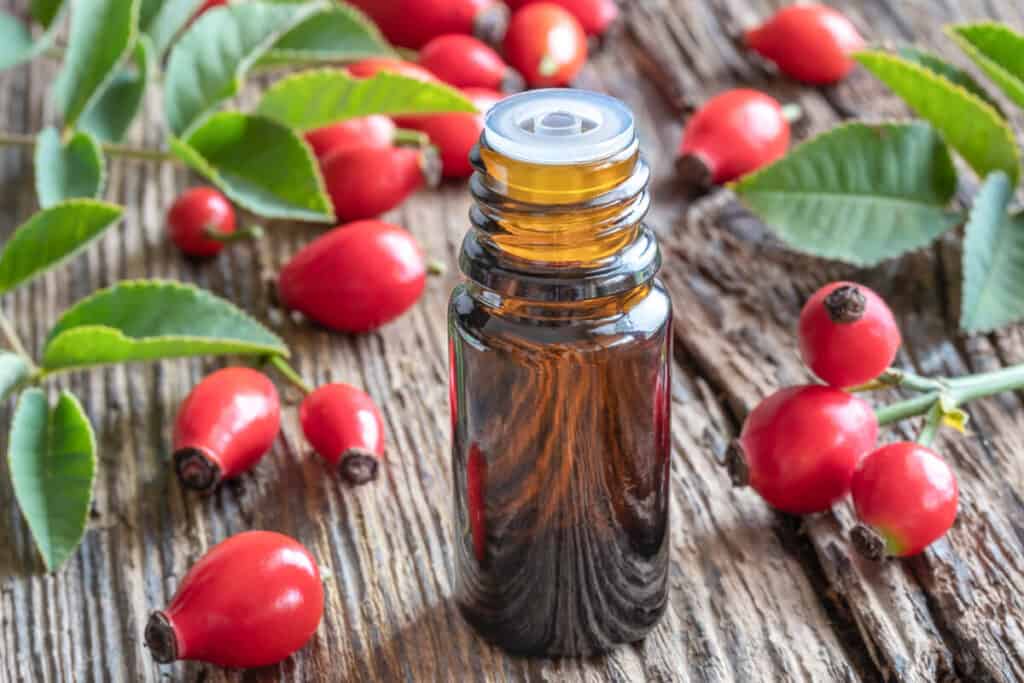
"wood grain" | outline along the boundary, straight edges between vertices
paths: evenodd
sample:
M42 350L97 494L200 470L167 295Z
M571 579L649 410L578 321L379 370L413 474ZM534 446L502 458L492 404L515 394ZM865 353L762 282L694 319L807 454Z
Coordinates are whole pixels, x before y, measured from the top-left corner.
M783 3L757 0L634 0L625 7L628 31L588 65L579 85L609 91L633 107L656 178L651 223L664 236L664 278L675 299L676 362L673 391L672 556L669 609L662 623L646 641L597 659L552 661L512 659L476 638L452 606L445 303L456 280L455 256L467 223L468 191L458 183L418 196L388 217L409 227L430 254L450 264L447 276L431 279L422 302L408 315L374 334L351 338L328 333L273 309L262 277L320 231L315 227L277 223L260 246L242 245L207 264L184 262L164 238L163 215L175 195L197 179L171 164L113 160L107 198L127 206L125 220L77 259L1 302L35 350L62 309L94 290L122 278L163 277L199 283L272 324L293 347L300 371L311 381L345 380L365 387L383 408L390 438L388 465L377 485L347 489L308 451L291 408L275 450L252 473L205 499L184 493L171 475L169 425L177 405L194 383L220 361L165 362L79 373L59 382L81 397L99 435L100 467L90 524L83 545L58 575L45 575L5 475L0 480L0 681L778 681L787 680L1012 681L1024 679L1024 475L1021 400L1012 395L971 406L971 436L941 441L962 485L961 524L919 559L875 566L851 555L845 538L852 521L849 505L802 521L773 513L752 492L732 490L717 461L746 411L775 387L808 379L795 354L791 334L802 299L828 278L857 277L893 301L907 341L899 362L926 372L964 372L1024 361L1024 328L968 339L955 334L960 256L955 239L865 272L789 254L723 190L691 203L671 183L671 162L685 107L727 87L746 83L805 106L804 136L847 116L905 114L898 102L861 71L839 87L812 91L786 81L736 47L727 36ZM311 645L279 666L242 673L193 664L153 665L140 639L148 612L166 603L189 565L219 539L252 527L278 530L304 541L328 572L326 618ZM869 36L918 41L952 57L939 28L944 21L989 17L1024 26L1024 9L1012 0L837 2ZM56 65L45 60L0 74L0 128L30 134L56 118L46 96ZM29 153L0 148L0 228L5 236L35 210ZM133 144L159 145L163 138L160 99L150 93L141 122L129 134Z

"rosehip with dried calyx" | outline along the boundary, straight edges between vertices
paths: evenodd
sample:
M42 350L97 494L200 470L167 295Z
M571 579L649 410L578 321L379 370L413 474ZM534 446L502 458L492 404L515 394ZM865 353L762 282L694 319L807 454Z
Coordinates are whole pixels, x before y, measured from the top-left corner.
M378 57L361 60L345 67L351 76L358 78L369 78L381 72L392 73L424 82L439 82L438 78L426 69L414 63L396 58Z
M862 524L853 530L851 537L859 552L872 559L880 559L885 555L905 557L919 553L946 533L956 519L958 500L958 487L956 477L948 465L932 450L920 444L911 442L898 442L883 446L866 457L854 473L851 490L856 513Z
M280 272L278 292L283 305L301 312L313 320L332 329L354 333L372 330L402 314L418 300L425 286L426 268L421 250L412 235L399 226L375 220L365 220L340 226L316 239L295 255Z
M712 185L727 182L765 166L782 157L786 152L790 139L790 127L788 118L795 115L792 110L784 109L778 101L766 94L751 89L733 89L715 96L706 103L690 118L685 127L676 166L680 178L686 186L697 189L706 189Z
M558 5L547 2L540 2L527 5L515 12L510 22L504 45L505 55L510 64L520 72L531 87L555 87L567 85L578 73L585 63L587 56L586 36L580 24L573 15Z
M178 660L196 660L233 668L251 668L267 666L281 661L305 645L315 632L322 618L324 603L323 586L316 561L303 545L288 536L268 531L249 531L232 536L214 547L189 570L168 607L151 615L145 630L145 640L156 662L167 663Z
M438 151L432 147L389 147L367 147L355 148L329 155L321 163L324 180L337 218L343 222L375 217L396 207L421 187L435 187L439 182L442 170Z
M806 83L820 85L838 82L852 70L855 64L850 55L863 47L864 41L852 23L842 14L836 10L820 4L794 4L780 10L762 25L747 32L744 37L747 46L775 64L786 75Z
M382 31L389 42L401 47L419 49L435 36L454 33L472 35L490 44L499 44L508 25L508 7L498 0L348 0L348 2L366 13Z
M385 448L384 423L379 410L369 395L354 386L342 383L333 383L319 387L305 397L300 408L300 421L305 437L319 455L336 467L344 478L353 485L363 484L377 478L379 467Z
M735 483L751 485L772 507L794 514L805 514L824 511L849 492L853 472L863 456L875 447L879 424L869 404L862 399L835 388L818 385L806 385L782 389L764 400L746 417L741 435L728 451L728 464Z
M194 387L179 409L175 424L173 441L175 470L180 481L188 488L203 491L212 490L220 481L233 478L253 467L270 448L278 434L280 426L280 404L276 388L266 376L255 370L243 367L228 367L210 374Z
M479 88L465 88L462 92L476 106L480 113L475 114L459 112L446 114L438 114L415 117L407 117L403 120L404 124L426 134L431 142L439 149L444 177L453 178L467 178L474 172L469 160L470 151L478 141L483 130L485 112L504 97L500 92Z
M203 258L216 255L229 243L243 239L258 239L263 235L260 227L252 227L237 232L234 209L225 196L211 187L198 187L187 190L172 205L168 212L167 223L170 236L175 245L188 256Z
M901 344L901 336L893 314L883 299L868 287L850 282L835 282L826 285L813 294L803 307L799 321L798 331L801 353L805 363L818 377L830 385L842 388L863 384L877 378L891 365Z
M504 62L500 55L486 44L471 36L456 34L448 34L432 39L420 52L418 62L441 80L455 87L464 88L474 87L513 93L523 90L525 83L521 74Z
M587 35L594 36L600 36L606 33L619 16L619 10L614 0L547 0L547 2L561 6L572 14L576 18ZM536 0L512 0L508 4L514 10L536 2Z

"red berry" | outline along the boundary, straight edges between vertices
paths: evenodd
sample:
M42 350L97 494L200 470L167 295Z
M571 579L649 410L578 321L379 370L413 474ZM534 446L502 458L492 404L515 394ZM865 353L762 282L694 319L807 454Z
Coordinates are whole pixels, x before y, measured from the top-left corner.
M279 294L283 304L332 329L350 332L365 332L376 328L402 314L417 301L425 286L426 270L422 253L412 236L401 227L375 220L365 220L338 227L316 239L295 255L281 271L279 279Z
M687 122L679 151L677 166L684 183L699 187L707 187L714 183L726 182L762 167L782 157L786 152L790 138L790 127L778 102L766 94L751 89L735 89L719 94L707 102Z
M262 373L243 367L230 367L213 372L195 386L180 407L175 424L173 443L175 470L183 485L196 490L209 491L222 480L230 479L250 469L270 448L277 436L280 425L280 406L277 392L272 382Z
M486 501L487 479L487 462L478 445L474 442L471 446L466 466L466 494L469 522L471 531L474 553L478 562L485 562L487 547Z
M838 82L850 72L855 64L850 54L862 48L865 42L852 23L840 12L821 4L795 4L782 9L760 26L747 32L744 38L747 46L775 64L786 75L809 84L828 84Z
M877 559L883 553L903 557L916 554L945 534L956 518L958 501L958 487L955 475L943 459L930 449L912 442L898 442L883 446L866 457L854 473L852 484L852 495L858 518L879 535L875 536L862 527L853 537L860 550Z
M167 221L171 239L185 254L196 257L207 257L215 255L221 251L225 245L223 240L214 239L211 234L227 236L235 232L236 226L234 209L224 195L211 187L198 187L187 190L175 201L168 212Z
M503 36L508 23L508 7L498 0L349 0L349 4L354 5L369 15L391 43L403 47L419 49L435 36L453 33L474 35L488 43L498 44Z
M379 57L381 58L368 58L348 65L347 70L355 78L369 78L381 72L393 73L424 82L438 82L437 78L432 73L420 66L411 62L393 58Z
M383 418L370 396L360 389L344 383L333 383L319 387L304 399L300 408L300 421L306 439L321 456L333 465L338 466L343 478L355 485L363 484L376 478L378 473L378 462L384 453L385 442Z
M746 418L739 441L739 452L730 452L730 466L740 466L740 471L733 474L746 474L747 481L771 506L796 515L824 511L849 491L851 478L860 459L875 446L878 424L871 407L862 399L837 389L819 385L806 385L783 389L765 399Z
M821 379L832 386L849 387L865 383L877 377L892 364L901 343L901 336L893 314L882 298L869 288L851 282L835 282L824 286L812 295L801 312L799 323L799 344L804 362Z
M322 161L322 169L328 193L332 201L336 217L343 222L375 217L396 207L417 190L425 185L430 187L437 186L441 168L437 151L433 148L390 147L359 147L330 155Z
M323 586L316 561L304 546L288 536L268 531L249 531L234 535L214 547L189 570L167 609L153 613L146 626L145 638L154 660L164 663L180 660L196 660L233 668L251 668L267 666L283 660L308 642L321 622L324 604Z
M372 115L350 119L306 132L305 137L317 158L322 160L331 154L361 147L388 147L394 142L396 125L389 117L381 115Z
M504 91L510 93L521 91L525 84L522 77L516 70L509 67L491 47L471 36L456 34L448 34L432 39L419 53L419 64L450 85L461 88L473 87Z
M559 5L574 15L581 25L587 35L599 36L604 34L612 23L618 18L619 10L614 0L547 0L548 2ZM514 10L536 2L536 0L512 0L507 3Z
M467 178L474 172L469 160L470 151L478 141L484 125L484 113L504 96L499 92L478 88L465 88L462 93L470 99L481 113L477 114L461 113L440 114L416 117L406 117L402 122L407 126L427 134L433 144L439 148L444 177Z
M586 35L574 16L558 5L548 2L530 3L515 13L510 22L504 45L505 55L511 65L518 69L531 87L554 87L566 85L576 76L586 61L587 53Z

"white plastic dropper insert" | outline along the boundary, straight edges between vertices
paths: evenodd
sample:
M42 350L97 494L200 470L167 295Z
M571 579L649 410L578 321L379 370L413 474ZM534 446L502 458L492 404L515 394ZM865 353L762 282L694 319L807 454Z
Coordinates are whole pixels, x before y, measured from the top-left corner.
M637 145L633 114L619 99L595 92L575 89L542 89L517 94L500 101L486 113L483 137L488 147L509 158L530 163L551 165L585 164L605 159Z

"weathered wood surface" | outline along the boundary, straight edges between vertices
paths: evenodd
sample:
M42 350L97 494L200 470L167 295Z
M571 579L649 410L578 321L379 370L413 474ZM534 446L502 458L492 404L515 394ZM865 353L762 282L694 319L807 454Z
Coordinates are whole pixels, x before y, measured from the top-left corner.
M899 362L926 372L958 373L1024 361L1024 329L971 338L956 335L960 251L954 240L864 272L787 253L723 191L690 203L672 185L671 164L685 105L740 82L804 105L806 136L848 115L905 115L897 101L861 71L839 87L812 91L779 78L734 46L726 36L783 3L764 0L635 0L627 3L628 30L588 67L579 85L609 91L634 107L656 178L653 223L664 237L665 279L673 293L677 318L673 424L671 604L663 622L645 642L598 659L553 661L511 659L477 639L450 603L448 424L444 309L456 272L431 280L423 300L410 315L374 334L351 338L326 333L275 312L262 283L260 263L275 267L318 232L310 226L277 225L260 247L243 246L199 267L184 262L163 237L163 215L172 198L193 180L171 165L118 160L111 163L108 199L127 205L126 220L86 253L2 302L35 349L63 307L121 278L164 277L198 282L274 324L296 352L298 368L316 383L340 378L364 386L381 403L390 431L389 465L378 484L354 490L341 487L305 446L292 410L274 452L252 473L205 499L182 493L168 467L170 421L180 399L215 362L167 362L76 374L65 380L84 401L102 448L94 509L83 545L58 576L44 575L5 475L0 481L0 681L400 681L530 680L535 681L1024 680L1024 406L1016 395L973 404L970 436L940 442L961 479L961 523L918 559L875 566L854 557L845 538L853 519L848 505L802 522L771 512L750 492L732 490L717 461L745 413L766 392L808 377L795 354L791 335L801 302L817 286L835 276L857 277L889 298L902 322L906 343ZM310 647L277 667L243 673L192 664L157 667L140 640L148 611L166 603L188 566L215 542L250 527L280 530L304 541L329 571L326 618ZM839 4L868 35L921 43L953 56L941 33L942 22L998 17L1024 28L1024 7L1013 0L846 1ZM432 255L454 264L469 200L464 186L454 184L417 197L391 217L409 227ZM54 117L45 97L55 65L41 62L0 75L0 128L32 133ZM25 151L0 150L0 212L4 235L34 211L30 157ZM134 142L160 144L160 101L151 96Z

